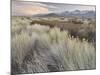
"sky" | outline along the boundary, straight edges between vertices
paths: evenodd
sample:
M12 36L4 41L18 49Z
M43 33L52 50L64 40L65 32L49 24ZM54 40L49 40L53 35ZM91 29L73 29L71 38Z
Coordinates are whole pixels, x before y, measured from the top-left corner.
M27 1L12 1L12 15L25 16L30 16L38 14L44 14L58 12L71 11L78 10L82 11L87 10L91 10L95 11L95 6L81 5L75 5L69 4L59 3L55 3L41 2Z

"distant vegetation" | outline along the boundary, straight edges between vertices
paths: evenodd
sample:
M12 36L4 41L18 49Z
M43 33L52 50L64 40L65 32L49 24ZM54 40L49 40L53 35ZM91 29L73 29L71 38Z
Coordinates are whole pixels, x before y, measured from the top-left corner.
M78 37L76 36L80 37L80 39L86 38L88 41L95 41L95 36L96 36L95 32L96 34L95 30L96 32L95 27L96 29L95 25L96 27L95 21L90 20L92 19L86 19L88 20L84 22L84 21L79 19L79 20L76 18L72 19L69 19L67 22L66 20L64 21L58 20L60 19L56 20L58 19L54 20L32 20L30 23L30 25L38 24L50 26L51 28L54 27L58 27L62 30L68 30L71 35L75 37Z
M96 32L95 31L95 21L89 20L84 21L77 18L78 19L72 19L64 20L58 19L54 20L54 18L49 19L47 18L44 20L39 18L33 19L35 18L23 17L12 17L11 36L11 63L12 75L18 74L31 73L50 72L65 71L78 70L82 70L95 69L96 67L96 54L95 45L96 41L95 36Z

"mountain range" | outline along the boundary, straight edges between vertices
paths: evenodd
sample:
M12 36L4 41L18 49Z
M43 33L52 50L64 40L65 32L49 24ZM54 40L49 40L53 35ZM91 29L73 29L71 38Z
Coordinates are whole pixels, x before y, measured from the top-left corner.
M96 12L92 10L85 10L83 11L77 10L73 11L69 11L59 12L61 13L56 12L52 13L44 14L32 15L35 17L79 17L82 18L80 17L89 18L95 18L96 14Z

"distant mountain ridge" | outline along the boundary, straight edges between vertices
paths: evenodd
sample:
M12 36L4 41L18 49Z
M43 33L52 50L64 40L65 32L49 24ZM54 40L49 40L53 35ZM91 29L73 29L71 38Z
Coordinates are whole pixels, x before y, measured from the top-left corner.
M66 11L59 13L55 12L57 13L53 13L43 14L33 15L36 17L80 17L91 18L95 18L96 12L91 10L85 10L83 11L77 10L73 11Z

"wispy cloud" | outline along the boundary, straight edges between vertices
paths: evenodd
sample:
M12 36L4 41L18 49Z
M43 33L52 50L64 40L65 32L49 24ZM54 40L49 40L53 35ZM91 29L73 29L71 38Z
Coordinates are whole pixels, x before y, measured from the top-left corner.
M46 8L46 5L40 4L41 3L28 2L19 2L13 1L12 4L12 15L29 15L40 14L49 13L50 12L48 8ZM45 7L43 7L44 5Z

